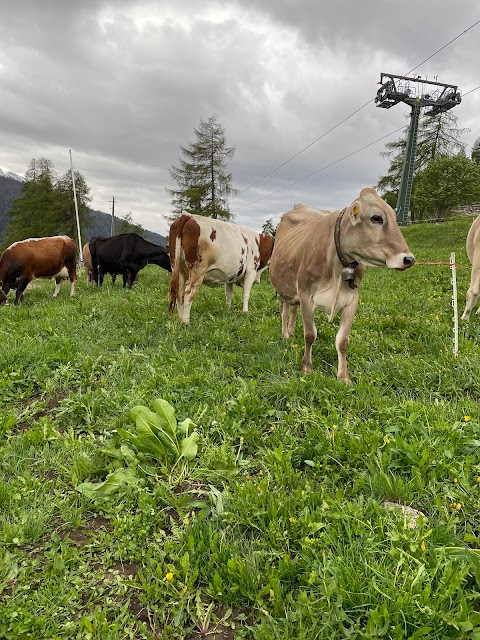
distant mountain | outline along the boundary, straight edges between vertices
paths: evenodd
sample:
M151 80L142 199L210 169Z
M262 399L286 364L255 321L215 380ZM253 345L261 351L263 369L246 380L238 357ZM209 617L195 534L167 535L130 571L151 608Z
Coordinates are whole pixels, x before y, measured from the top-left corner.
M1 241L9 219L8 214L11 208L13 200L21 196L22 183L24 180L22 177L10 172L3 172L0 168L0 243ZM99 235L109 236L111 227L111 215L107 213L95 210L92 210L93 216L92 224L86 230L82 230L82 234L84 242L88 241L92 236ZM144 237L155 244L166 245L168 240L161 235L153 231L145 230ZM115 216L115 222L117 223L121 220Z
M87 241L93 236L99 235L108 236L110 235L111 227L111 214L110 214L96 210L91 210L93 215L92 224L82 233L85 237L84 240ZM147 240L156 244L165 245L167 244L167 238L153 231L145 230L143 235ZM116 226L121 220L115 215L115 224Z

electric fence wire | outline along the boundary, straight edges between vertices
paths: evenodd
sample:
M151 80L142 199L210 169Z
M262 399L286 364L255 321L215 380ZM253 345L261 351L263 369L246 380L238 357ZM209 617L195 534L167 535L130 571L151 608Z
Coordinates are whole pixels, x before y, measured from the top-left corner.
M261 182L297 157L339 127L374 101L374 97L346 117L296 153L265 175L236 194L235 198L237 198L242 194L249 190ZM463 31L407 72L404 76L407 76L465 34L479 24L480 24L480 19ZM480 86L462 95L465 96L479 88ZM232 210L235 211L248 205L243 205ZM256 200L247 204L253 204L259 200ZM270 196L279 191L274 191ZM314 172L312 175L319 172ZM262 199L269 196L264 196ZM291 184L297 184L295 182Z

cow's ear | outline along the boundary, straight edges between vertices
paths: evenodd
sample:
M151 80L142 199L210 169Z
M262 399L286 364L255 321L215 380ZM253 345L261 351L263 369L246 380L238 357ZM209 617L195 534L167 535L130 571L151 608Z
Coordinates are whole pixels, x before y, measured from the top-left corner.
M360 215L362 210L362 206L360 200L356 200L349 206L347 210L350 221L353 226L360 222Z

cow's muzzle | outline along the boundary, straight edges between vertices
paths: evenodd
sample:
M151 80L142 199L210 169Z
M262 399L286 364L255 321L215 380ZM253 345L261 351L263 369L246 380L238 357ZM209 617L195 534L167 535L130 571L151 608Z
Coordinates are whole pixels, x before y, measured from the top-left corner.
M415 258L413 254L409 253L400 253L386 260L386 266L391 269L400 270L405 270L409 268L415 264Z

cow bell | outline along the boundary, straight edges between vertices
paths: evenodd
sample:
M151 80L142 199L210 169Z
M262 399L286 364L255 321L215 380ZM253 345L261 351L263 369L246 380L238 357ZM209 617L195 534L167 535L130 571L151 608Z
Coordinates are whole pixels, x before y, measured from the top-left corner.
M350 288L354 289L357 286L354 284L355 272L355 268L353 267L347 266L342 269L341 273L341 277L343 281L345 281L349 283Z

